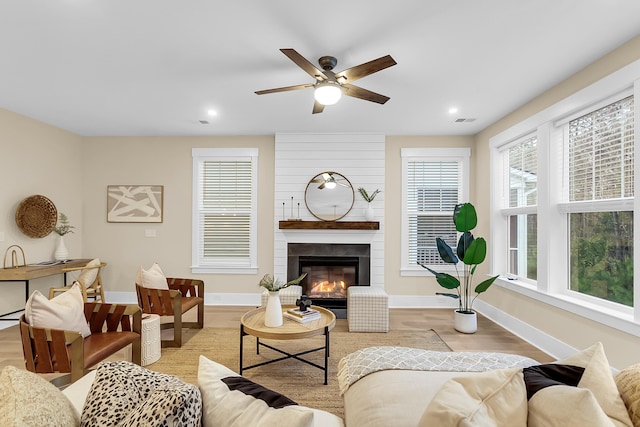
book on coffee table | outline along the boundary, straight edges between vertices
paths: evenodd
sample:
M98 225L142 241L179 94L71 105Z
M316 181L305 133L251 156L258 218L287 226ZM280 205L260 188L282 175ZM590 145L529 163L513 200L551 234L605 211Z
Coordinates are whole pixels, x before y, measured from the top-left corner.
M286 313L283 313L285 317L300 323L305 323L321 319L321 317L320 313L313 314L302 317L296 315L288 312L284 312Z
M298 317L303 318L310 316L319 316L320 314L318 311L311 308L307 308L307 310L303 311L297 308L292 308L287 310L287 313Z

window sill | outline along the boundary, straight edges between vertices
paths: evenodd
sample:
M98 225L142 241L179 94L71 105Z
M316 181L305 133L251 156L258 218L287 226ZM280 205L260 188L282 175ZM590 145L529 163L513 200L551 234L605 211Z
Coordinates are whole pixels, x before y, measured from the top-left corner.
M258 267L212 267L192 266L190 271L194 274L250 274L254 275L258 273Z
M549 294L538 291L534 286L520 281L507 279L502 276L496 280L495 284L501 287L574 314L640 338L640 324L634 321L633 316L621 313L576 299L567 295L555 294Z

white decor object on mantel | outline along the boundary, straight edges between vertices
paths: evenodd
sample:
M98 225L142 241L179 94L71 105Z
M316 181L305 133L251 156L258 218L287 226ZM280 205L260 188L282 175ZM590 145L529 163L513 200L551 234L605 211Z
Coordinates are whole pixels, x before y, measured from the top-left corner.
M375 220L375 213L371 205L371 203L368 203L367 207L364 212L365 220L370 222Z
M60 261L64 261L68 260L69 256L69 253L64 241L64 237L63 236L59 236L54 255L55 260Z
M270 291L269 294L265 311L265 315L264 322L266 327L277 327L282 326L283 322L283 316L281 303L279 295L279 291Z

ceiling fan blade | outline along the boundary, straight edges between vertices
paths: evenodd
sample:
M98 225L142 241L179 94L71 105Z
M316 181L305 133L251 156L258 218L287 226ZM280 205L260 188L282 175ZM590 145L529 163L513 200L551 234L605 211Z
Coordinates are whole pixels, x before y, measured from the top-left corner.
M298 90L307 88L315 86L312 84L299 84L301 85L296 85L283 87L264 90L256 91L255 93L259 95L280 92Z
M286 55L290 59L311 76L318 80L327 80L328 78L325 74L305 58L293 49L280 49L280 51Z
M358 65L335 74L336 79L340 82L345 79L348 84L369 75L397 64L395 60L389 55Z
M344 94L353 97L381 104L385 104L390 98L388 97L351 84L343 84L342 87L349 89L345 91Z
M324 109L324 105L319 103L318 101L314 100L314 104L312 114L322 113Z

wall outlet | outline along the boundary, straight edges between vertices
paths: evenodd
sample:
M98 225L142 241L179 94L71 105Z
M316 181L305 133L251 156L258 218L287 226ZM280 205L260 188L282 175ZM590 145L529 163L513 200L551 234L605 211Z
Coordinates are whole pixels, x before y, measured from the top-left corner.
M155 229L145 229L145 234L144 232L145 237L153 238L157 237L157 233Z

